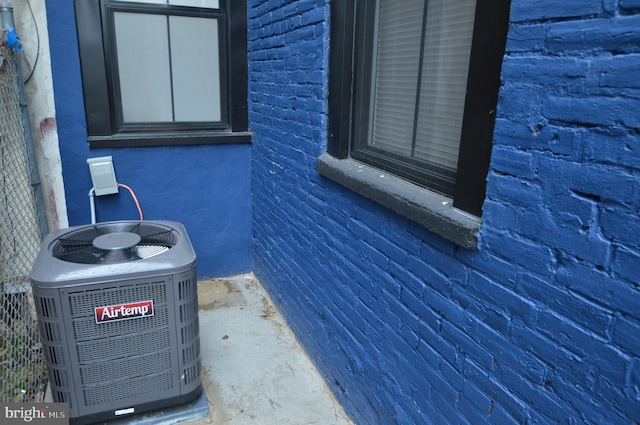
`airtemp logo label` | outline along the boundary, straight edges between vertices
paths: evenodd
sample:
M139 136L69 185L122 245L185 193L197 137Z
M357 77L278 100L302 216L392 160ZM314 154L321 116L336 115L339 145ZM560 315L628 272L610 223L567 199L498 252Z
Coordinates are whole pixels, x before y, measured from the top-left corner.
M153 316L154 314L154 308L152 300L99 307L94 308L96 323L102 323L139 318Z

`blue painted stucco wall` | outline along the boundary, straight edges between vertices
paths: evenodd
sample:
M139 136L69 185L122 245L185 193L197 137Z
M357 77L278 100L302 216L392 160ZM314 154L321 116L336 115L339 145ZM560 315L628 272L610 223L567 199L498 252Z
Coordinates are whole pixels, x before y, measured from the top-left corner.
M636 0L591 0L549 1L513 0L483 221L477 250L466 250L316 174L315 159L325 151L327 131L328 0L249 0L250 118L254 139L252 173L253 194L254 270L273 297L352 418L359 424L513 423L640 424L640 80L640 2Z
M226 276L249 271L251 267L251 145L224 145L106 149L88 149L73 0L48 0L46 4L57 124L69 221L71 226L91 223L88 193L92 186L86 158L109 155L113 157L117 181L133 188L140 202L145 219L173 220L185 224L198 258L198 275L202 277ZM138 219L138 212L128 191L122 188L119 194L96 198L97 221Z

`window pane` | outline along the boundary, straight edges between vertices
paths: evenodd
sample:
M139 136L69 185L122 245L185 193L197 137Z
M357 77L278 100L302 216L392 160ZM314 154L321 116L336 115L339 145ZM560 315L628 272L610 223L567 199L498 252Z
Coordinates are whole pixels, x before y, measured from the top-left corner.
M124 123L149 122L161 122L172 121L172 107L169 60L167 20L166 16L115 12L114 18L118 67L123 118Z
M417 125L416 157L435 163L452 170L456 170L467 84L467 80L475 13L475 0L430 0L428 4L424 55Z
M221 121L220 74L218 28L217 19L170 16L171 54L174 96L175 121Z
M167 0L118 0L116 1L123 2L136 2L140 3L157 4L167 4Z
M169 5L177 5L197 7L206 8L219 9L219 0L169 0Z
M219 9L219 0L115 0L121 2L132 2L152 4L164 4L186 6L215 9Z
M456 171L466 91L468 70L475 15L475 0L400 0L379 0L376 20L373 68L371 125L369 146L409 158L421 160L454 171Z
M407 156L411 154L417 91L417 83L419 71L423 12L424 0L406 0L400 5L393 1L382 0L379 6L377 24L377 56L374 62L373 105L374 109L370 145L382 149Z

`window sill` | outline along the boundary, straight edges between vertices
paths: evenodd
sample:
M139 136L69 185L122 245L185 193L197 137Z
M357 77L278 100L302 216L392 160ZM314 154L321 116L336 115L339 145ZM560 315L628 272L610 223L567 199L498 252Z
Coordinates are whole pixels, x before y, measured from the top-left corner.
M214 132L216 131L200 132L178 132L156 133L121 133L110 136L89 136L88 141L90 149L107 148L132 147L166 146L222 144L251 143L252 136L250 132Z
M324 154L317 159L316 168L320 174L360 194L417 223L464 248L473 249L477 247L478 232L481 226L481 219L453 207L451 199L435 193L395 176L389 175L369 166L351 159L337 159L328 154Z

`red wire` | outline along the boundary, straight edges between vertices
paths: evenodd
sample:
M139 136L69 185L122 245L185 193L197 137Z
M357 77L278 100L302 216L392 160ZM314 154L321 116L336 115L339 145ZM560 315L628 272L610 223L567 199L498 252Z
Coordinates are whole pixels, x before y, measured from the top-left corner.
M121 187L126 188L130 192L133 199L137 207L139 213L140 219L141 220L143 220L143 214L140 205L136 196L133 190L128 186L124 184L119 183L118 186Z

